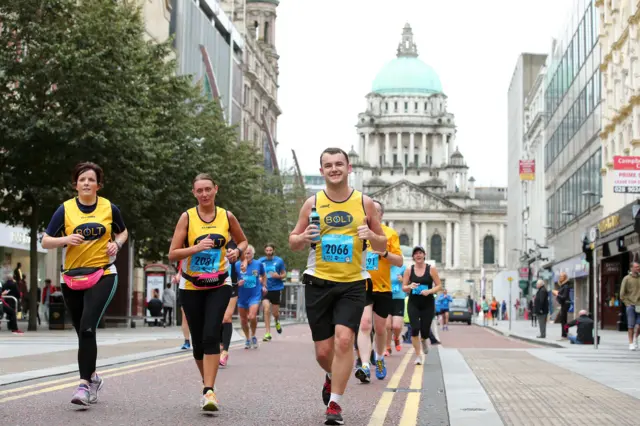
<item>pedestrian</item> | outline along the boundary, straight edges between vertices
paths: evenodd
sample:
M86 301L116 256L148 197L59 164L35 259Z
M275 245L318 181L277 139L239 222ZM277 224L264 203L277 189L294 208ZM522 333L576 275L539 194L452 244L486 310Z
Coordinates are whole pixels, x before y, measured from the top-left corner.
M425 260L426 254L424 248L417 246L413 248L412 257L415 265L405 271L403 278L403 290L409 294L408 310L412 331L412 342L416 355L415 365L420 365L424 364L424 357L429 351L427 340L430 334L431 326L434 316L435 304L434 295L441 290L442 286L438 273L435 266L427 264Z
M215 391L215 383L219 366L222 321L231 296L231 283L227 263L236 261L247 248L248 242L236 217L230 212L216 205L215 200L219 187L211 176L203 173L196 176L192 183L192 192L197 201L197 205L182 214L176 226L169 251L169 261L181 261L180 298L190 331L194 358L203 380L203 389L200 404L203 411L218 411L220 407ZM226 246L231 237L236 243L238 248L227 250Z
M544 280L537 280L537 292L535 296L534 305L534 313L537 317L540 333L537 337L540 338L546 338L546 331L547 317L549 313L549 307L548 292L546 288Z
M638 349L638 337L640 333L640 263L632 261L630 273L622 280L620 291L620 300L625 304L626 308L627 324L629 344L629 350L634 351Z
M345 390L354 360L354 341L366 303L366 281L370 276L366 269L366 250L370 243L372 250L382 252L386 251L387 239L380 225L373 201L367 196L349 186L349 175L352 169L347 152L338 148L327 148L320 156L321 173L325 179L326 189L307 199L302 208L296 225L289 237L289 243L292 250L300 251L310 246L307 268L303 275L307 316L315 348L317 362L326 373L322 393L323 403L327 406L325 424L330 425L344 424L340 402Z
M20 292L17 283L12 278L12 274L7 274L4 284L0 287L0 305L2 305L0 312L4 312L4 314L7 318L8 322L8 327L11 332L16 335L23 335L24 333L18 329L17 318L17 313L19 312L20 300ZM0 314L0 319L2 318L2 314Z
M164 291L162 295L163 311L163 321L165 326L167 325L171 326L173 318L173 312L176 302L176 298L171 282L168 282ZM166 320L168 316L168 321Z
M561 324L561 339L558 341L566 340L568 331L567 325L568 319L568 312L571 305L569 280L566 272L561 272L559 278L559 289L552 292L560 306L560 310L554 322Z
M537 315L534 308L534 300L532 297L528 302L528 307L529 315L531 322L531 326L536 328L537 324Z
M105 198L98 196L98 191L104 187L105 177L101 167L92 162L83 162L76 165L73 172L73 184L77 192L77 196L64 202L53 215L42 240L42 247L46 249L56 249L65 246L65 253L61 287L65 304L68 309L79 340L78 359L80 383L72 398L72 404L85 406L97 402L98 392L103 386L103 380L96 372L97 347L96 330L117 289L118 279L117 269L114 264L117 254L128 239L128 232L118 207Z

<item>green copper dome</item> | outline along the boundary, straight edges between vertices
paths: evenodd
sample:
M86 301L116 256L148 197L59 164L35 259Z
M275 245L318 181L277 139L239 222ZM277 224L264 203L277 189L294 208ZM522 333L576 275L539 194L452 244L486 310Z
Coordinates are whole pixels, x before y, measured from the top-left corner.
M396 94L430 94L443 92L441 83L438 75L431 67L418 58L417 48L414 42L411 28L408 23L404 28L402 39L397 52L397 57L385 65L377 75L372 86L372 91L376 93L385 95Z

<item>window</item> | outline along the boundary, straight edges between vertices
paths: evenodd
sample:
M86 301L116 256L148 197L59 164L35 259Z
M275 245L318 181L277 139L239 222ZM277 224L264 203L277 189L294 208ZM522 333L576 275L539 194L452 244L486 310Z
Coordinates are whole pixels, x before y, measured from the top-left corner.
M494 251L495 241L493 237L489 235L486 235L483 241L483 264L494 264L495 260Z
M264 26L264 34L263 38L265 43L270 43L269 28L269 22L266 22Z
M409 246L410 246L408 234L407 236L406 232L402 232L399 237L400 245Z
M418 105L419 105L418 102L415 102L414 107L415 111L417 112L419 108Z
M438 263L442 263L442 239L439 234L434 234L431 239L431 260L432 260Z

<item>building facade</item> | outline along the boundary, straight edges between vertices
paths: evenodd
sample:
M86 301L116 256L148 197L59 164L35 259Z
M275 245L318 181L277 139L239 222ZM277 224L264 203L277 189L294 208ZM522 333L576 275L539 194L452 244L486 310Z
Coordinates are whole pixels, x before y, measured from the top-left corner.
M147 39L160 43L164 42L169 38L171 17L174 0L125 0L125 3L132 3L141 8L145 25Z
M265 160L265 169L270 170L277 168L277 121L282 112L278 103L278 77L279 73L278 64L279 56L277 52L275 43L278 0L222 0L221 5L224 10L232 19L235 26L243 37L245 47L243 54L242 69L244 78L241 86L242 94L242 121L240 133L241 139L251 141L263 152Z
M357 131L358 135L357 150L350 153L354 167L353 183L355 187L383 203L385 207L384 222L398 232L405 257L410 257L412 247L418 245L425 247L429 261L438 267L445 286L454 294L479 294L482 267L487 280L487 296L491 295L491 279L505 265L506 211L507 188L476 188L463 156L455 144L456 127L454 114L447 110L447 101L439 77L433 69L418 58L418 52L411 27L407 24L403 31L396 58L385 65L375 78L371 91L366 97L366 110L358 116Z
M603 212L604 217L599 224L600 235L596 245L596 250L600 274L600 295L599 316L602 327L626 332L627 324L624 304L619 299L621 279L629 272L631 262L639 259L640 243L635 222L640 213L640 205L637 201L637 188L631 188L631 193L616 193L614 178L615 157L640 156L640 100L637 89L640 82L637 69L638 53L640 49L639 33L640 9L637 0L625 1L597 1L599 21L599 45L603 61L600 66L602 85L601 103L602 107L600 141L602 148L601 188Z
M556 281L560 272L565 271L573 281L574 312L583 308L592 310L593 289L589 275L589 266L583 252L583 241L587 230L597 223L602 216L601 198L602 194L601 165L601 143L599 138L601 122L600 70L601 56L598 40L599 16L594 0L574 0L569 18L560 36L554 42L546 63L545 100L546 124L545 164L544 162L547 218L547 243L554 247L554 257L546 266L552 269Z
M536 54L521 54L517 61L508 91L508 189L509 193L508 206L507 257L507 266L511 269L515 269L521 266L521 259L525 253L525 245L526 239L525 235L528 231L525 227L530 216L525 204L526 183L521 180L519 170L519 161L525 159L525 104L528 96L537 80L540 69L543 67L546 55ZM542 165L536 164L536 172Z

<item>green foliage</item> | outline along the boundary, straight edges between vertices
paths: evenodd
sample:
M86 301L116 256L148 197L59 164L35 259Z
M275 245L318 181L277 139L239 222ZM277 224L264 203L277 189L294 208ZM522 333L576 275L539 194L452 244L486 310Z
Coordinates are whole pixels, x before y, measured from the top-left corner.
M1 3L0 52L0 185L4 190L0 195L0 221L44 229L59 203L75 195L71 183L71 170L80 161L94 161L104 168L106 180L100 194L120 206L131 236L136 242L137 258L152 261L165 261L175 225L181 213L196 203L190 191L192 178L200 172L210 172L220 186L217 203L236 214L250 241L260 254L265 243L274 242L289 268L304 268L305 253L290 253L286 239L301 206L299 190L283 195L280 177L266 175L262 165L262 156L248 143L237 143L236 130L226 125L216 102L203 97L189 76L177 76L170 43L157 44L145 41L144 25L139 9L111 0L22 0Z

